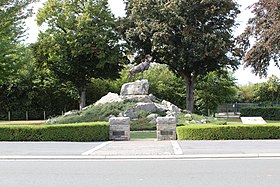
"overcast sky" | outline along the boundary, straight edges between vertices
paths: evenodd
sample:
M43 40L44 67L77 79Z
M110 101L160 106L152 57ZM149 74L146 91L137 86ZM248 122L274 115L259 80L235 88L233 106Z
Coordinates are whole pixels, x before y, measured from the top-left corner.
M250 4L251 5L259 0L237 0L238 4L242 5L240 6L241 14L238 15L237 21L239 25L237 29L235 31L235 35L237 35L241 34L245 27L248 19L253 16L247 8ZM266 80L265 78L261 79L257 77L251 73L251 69L249 68L244 69L241 65L240 67L234 74L237 79L237 83L241 85L252 83L262 82ZM126 14L124 10L125 6L123 2L123 0L108 0L112 11L115 15L117 17L122 17ZM36 41L38 33L39 32L35 22L35 16L32 17L27 20L27 25L30 29L29 30L29 34L28 43L32 43ZM272 75L272 74L276 75L280 75L280 70L276 67L273 65L271 65L268 72L268 77ZM37 11L39 7L42 7L42 2L44 2L47 0L41 0L41 3L37 3L34 5L35 11Z

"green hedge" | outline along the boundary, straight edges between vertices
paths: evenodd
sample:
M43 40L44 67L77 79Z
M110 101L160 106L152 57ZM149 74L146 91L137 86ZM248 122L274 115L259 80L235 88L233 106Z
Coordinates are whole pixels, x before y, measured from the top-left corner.
M246 108L241 108L240 113L242 114L239 116L243 117L247 117L260 116L264 118L266 120L280 120L280 107L244 107Z
M75 124L53 125L10 125L6 125L0 126L0 141L75 141L79 142L92 141L104 141L109 140L109 126L107 122L93 122L91 123L79 123Z
M280 139L280 124L253 125L212 125L187 125L176 128L177 134L177 139L180 140L232 140L255 139Z

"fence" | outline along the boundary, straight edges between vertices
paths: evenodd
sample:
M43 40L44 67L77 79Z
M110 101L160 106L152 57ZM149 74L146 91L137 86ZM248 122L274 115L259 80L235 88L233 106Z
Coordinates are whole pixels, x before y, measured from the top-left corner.
M217 113L240 113L240 109L246 107L252 107L256 106L261 107L267 107L269 106L280 107L280 105L279 104L275 104L271 105L272 104L256 103L224 103L226 104L219 105L217 109Z
M7 121L16 120L45 120L52 116L62 115L66 112L62 111L61 113L51 114L46 111L7 111L3 112L4 111L0 112L0 120L9 120Z

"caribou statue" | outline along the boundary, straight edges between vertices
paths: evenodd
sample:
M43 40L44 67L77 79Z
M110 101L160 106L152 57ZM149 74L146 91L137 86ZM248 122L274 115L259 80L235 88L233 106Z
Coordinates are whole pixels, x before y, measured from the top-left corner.
M132 67L129 71L129 79L135 76L135 74L141 72L142 76L143 79L143 73L144 71L149 69L150 64L152 60L153 59L151 55L147 54L149 55L146 55L144 61L137 65Z

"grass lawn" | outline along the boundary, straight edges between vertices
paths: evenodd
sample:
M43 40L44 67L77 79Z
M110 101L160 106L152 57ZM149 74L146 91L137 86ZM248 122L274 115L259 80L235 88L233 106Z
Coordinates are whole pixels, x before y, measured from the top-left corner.
M131 135L130 133L131 139L156 139L157 137L155 130L154 133L152 130L151 132L145 131L131 131Z
M29 120L27 121L0 121L0 125L40 125L46 122L43 120Z

